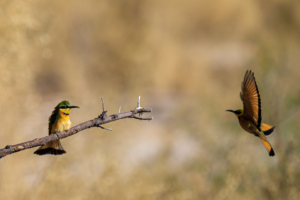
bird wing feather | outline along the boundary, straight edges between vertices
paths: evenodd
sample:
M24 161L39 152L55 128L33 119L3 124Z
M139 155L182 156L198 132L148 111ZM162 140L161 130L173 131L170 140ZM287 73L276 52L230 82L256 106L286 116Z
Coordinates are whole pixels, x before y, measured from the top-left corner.
M49 116L48 125L48 131L49 135L52 134L52 125L54 124L59 113L59 103L54 109L50 117Z
M241 87L242 90L240 94L241 99L243 102L244 107L243 116L244 118L252 121L260 132L261 130L261 119L262 121L261 112L261 102L259 93L255 80L254 73L250 71L247 70L243 81Z

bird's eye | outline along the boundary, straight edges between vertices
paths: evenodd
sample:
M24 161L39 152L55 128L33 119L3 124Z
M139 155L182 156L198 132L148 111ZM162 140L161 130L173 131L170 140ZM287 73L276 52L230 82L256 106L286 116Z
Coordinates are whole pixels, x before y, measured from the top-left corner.
M65 108L67 108L66 104L64 107Z

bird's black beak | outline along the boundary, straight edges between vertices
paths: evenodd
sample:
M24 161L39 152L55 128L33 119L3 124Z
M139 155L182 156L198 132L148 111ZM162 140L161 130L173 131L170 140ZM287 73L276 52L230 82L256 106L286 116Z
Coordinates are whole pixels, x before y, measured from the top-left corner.
M80 108L77 106L70 106L67 108Z
M229 112L233 112L234 114L234 111L232 110L225 110Z

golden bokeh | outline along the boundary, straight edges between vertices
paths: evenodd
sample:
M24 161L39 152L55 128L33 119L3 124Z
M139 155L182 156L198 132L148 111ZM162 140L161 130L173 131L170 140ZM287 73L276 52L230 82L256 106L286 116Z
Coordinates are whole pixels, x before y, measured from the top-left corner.
M62 100L68 100L71 104L81 107L71 111L70 116L73 125L95 118L101 113L101 97L103 97L108 114L117 113L119 108L124 112L136 107L137 98L141 95L141 106L153 109L151 122L127 119L103 125L112 128L112 132L95 128L89 129L60 141L68 154L61 156L37 156L33 154L36 148L27 150L7 156L0 160L0 199L37 200L77 199L138 200L157 199L166 200L181 199L298 199L300 195L300 122L300 66L300 2L279 0L270 1L258 0L242 1L232 0L200 1L118 0L55 0L51 1L41 0L1 0L0 5L0 113L0 148L47 135L48 119L54 107ZM259 139L243 131L234 115L224 110L243 108L239 95L242 80L247 69L254 71L261 97L263 122L277 126L275 132L267 138L275 150L275 157L270 157Z

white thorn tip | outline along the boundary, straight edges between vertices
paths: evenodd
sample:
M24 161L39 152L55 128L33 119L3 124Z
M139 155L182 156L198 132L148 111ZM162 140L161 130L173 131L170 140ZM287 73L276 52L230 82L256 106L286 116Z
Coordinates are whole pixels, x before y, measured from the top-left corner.
M138 97L137 108L135 109L141 109L143 107L140 107L140 96Z

